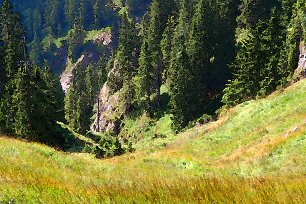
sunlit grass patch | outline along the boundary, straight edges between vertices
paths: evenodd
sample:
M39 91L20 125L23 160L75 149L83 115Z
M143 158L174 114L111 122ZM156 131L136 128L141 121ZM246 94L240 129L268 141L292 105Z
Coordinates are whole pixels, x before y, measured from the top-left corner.
M250 101L222 113L217 121L193 128L177 135L173 134L170 129L171 119L168 115L154 122L143 137L135 146L136 152L102 160L98 160L89 154L79 153L65 153L37 143L29 143L19 140L0 137L0 202L31 203L203 203L305 203L306 193L306 127L306 81L304 80L281 92L277 92L266 98L255 101ZM127 135L135 133L136 127L146 127L147 117L143 117L140 121L127 121Z

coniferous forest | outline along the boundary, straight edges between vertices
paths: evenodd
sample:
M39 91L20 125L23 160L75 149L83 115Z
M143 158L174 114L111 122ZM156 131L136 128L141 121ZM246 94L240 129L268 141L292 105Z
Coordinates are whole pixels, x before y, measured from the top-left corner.
M170 132L174 134L195 126L204 124L217 118L220 111L246 101L266 96L279 88L287 86L292 79L298 66L300 52L306 32L306 1L302 0L130 0L38 0L34 1L22 0L2 0L0 15L0 133L43 143L61 148L65 150L72 149L93 152L99 157L113 156L132 150L136 143L145 138L157 138L168 137L162 131L158 131L157 124L163 124Z
M306 0L0 0L0 203L209 203L305 203L306 187Z

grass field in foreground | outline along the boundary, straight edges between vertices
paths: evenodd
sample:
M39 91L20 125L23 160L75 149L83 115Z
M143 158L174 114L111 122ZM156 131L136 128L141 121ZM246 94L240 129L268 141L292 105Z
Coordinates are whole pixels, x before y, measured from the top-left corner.
M267 98L246 102L221 114L219 120L201 127L194 128L178 135L166 138L140 142L135 153L128 154L110 159L98 160L87 154L69 154L35 143L28 143L0 136L0 202L33 203L306 203L306 79L284 90L278 91Z

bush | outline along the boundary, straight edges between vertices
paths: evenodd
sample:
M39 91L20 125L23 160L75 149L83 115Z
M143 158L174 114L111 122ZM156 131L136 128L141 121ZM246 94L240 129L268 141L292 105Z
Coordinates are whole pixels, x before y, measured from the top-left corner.
M126 151L126 150L122 145L119 140L118 137L114 136L113 135L109 133L105 133L101 138L101 139L99 142L100 147L96 147L95 152L96 156L99 158L105 158L117 156L124 154Z

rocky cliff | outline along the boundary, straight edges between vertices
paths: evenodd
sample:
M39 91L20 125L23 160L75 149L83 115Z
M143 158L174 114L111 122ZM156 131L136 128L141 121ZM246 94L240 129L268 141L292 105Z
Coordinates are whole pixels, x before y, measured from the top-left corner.
M294 76L294 80L299 80L305 78L306 78L306 47L304 42L301 42L300 47L300 51L298 67L295 71Z
M114 90L111 84L115 82L116 83L120 83L121 79L119 72L120 67L117 62L114 62L114 66L112 70L108 74L108 81L105 83L100 91L99 96L97 101L97 105L96 116L94 122L91 127L92 132L110 132L118 134L120 130L121 122L129 109L131 103L130 90L126 90L126 88L122 88L118 90Z

